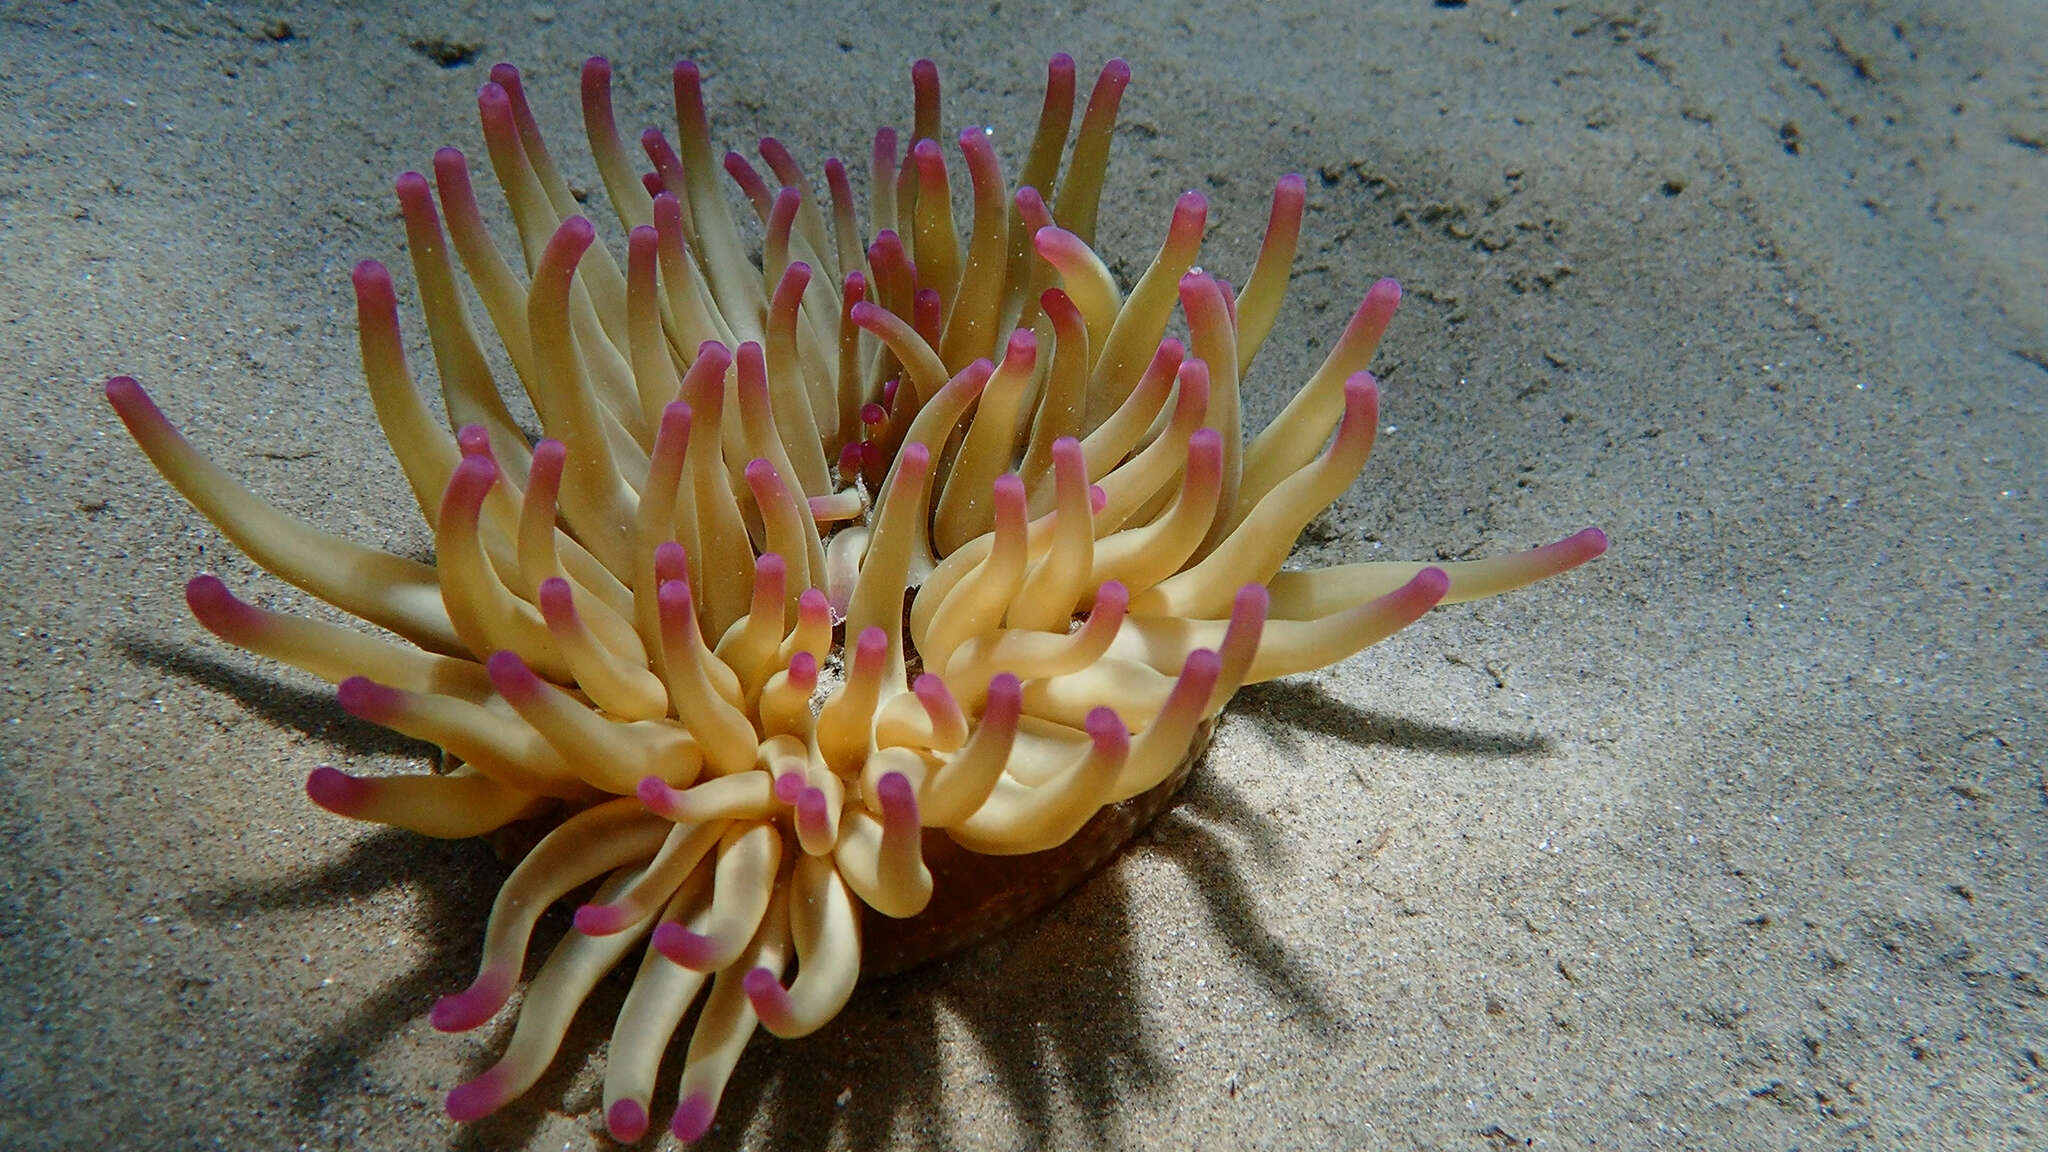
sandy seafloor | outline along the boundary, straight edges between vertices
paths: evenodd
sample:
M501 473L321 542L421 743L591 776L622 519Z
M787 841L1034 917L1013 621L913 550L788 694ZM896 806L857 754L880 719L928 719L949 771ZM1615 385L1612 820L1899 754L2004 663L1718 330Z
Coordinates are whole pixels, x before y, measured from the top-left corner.
M292 512L368 543L423 554L431 545L372 420L356 364L348 267L372 255L397 266L416 363L426 365L389 179L449 143L481 155L472 96L492 60L522 64L558 153L589 184L574 104L579 61L609 55L628 126L663 121L672 59L700 60L723 143L774 133L802 157L863 156L875 124L908 122L908 61L941 63L948 128L986 120L1017 147L1051 51L1133 64L1101 236L1121 275L1143 268L1180 190L1211 198L1210 268L1241 280L1279 174L1306 173L1311 204L1290 304L1246 387L1254 425L1278 409L1375 277L1400 277L1408 297L1376 364L1386 383L1378 456L1301 552L1303 562L1503 553L1598 523L1614 545L1595 565L1500 601L1442 610L1359 659L1242 693L1187 798L1111 868L1042 920L957 960L861 992L832 1028L798 1044L756 1039L729 1091L710 1148L2040 1148L2048 1144L2048 793L2044 793L2044 467L2048 453L2048 8L2036 3L1107 3L701 5L162 5L11 3L0 21L0 492L6 669L0 777L0 1148L599 1149L598 1074L620 981L605 984L552 1074L503 1114L467 1130L444 1119L441 1095L488 1064L510 1028L439 1036L425 1010L468 979L501 866L480 843L438 843L331 818L301 794L309 769L417 770L424 750L347 719L320 683L223 646L185 613L179 585L204 569L267 605L307 602L239 557L151 471L103 404L102 379L131 372L220 464ZM411 43L480 42L477 63L444 69Z

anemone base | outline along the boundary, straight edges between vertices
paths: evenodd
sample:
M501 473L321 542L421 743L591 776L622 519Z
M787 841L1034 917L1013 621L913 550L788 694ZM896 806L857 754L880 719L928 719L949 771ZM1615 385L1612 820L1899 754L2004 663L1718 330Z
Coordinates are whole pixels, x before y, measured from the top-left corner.
M862 980L892 976L974 946L1043 911L1104 866L1169 807L1206 752L1214 726L1213 718L1199 726L1186 755L1172 773L1150 790L1100 810L1072 838L1054 849L1018 856L988 856L961 848L942 829L925 829L922 854L934 878L932 901L920 914L898 921L867 910L863 924Z

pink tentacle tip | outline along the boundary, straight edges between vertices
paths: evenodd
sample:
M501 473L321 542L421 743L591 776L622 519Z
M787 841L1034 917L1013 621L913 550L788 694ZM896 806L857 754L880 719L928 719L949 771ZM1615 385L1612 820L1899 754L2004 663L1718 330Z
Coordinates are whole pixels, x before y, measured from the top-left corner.
M1208 689L1213 686L1221 671L1221 655L1213 649L1201 648L1189 653L1183 663L1181 678L1202 690L1202 697L1206 699Z
M657 581L662 584L687 582L688 558L686 549L678 542L671 540L656 545L653 558Z
M952 697L946 686L942 677L931 673L920 673L913 682L911 689L928 710L935 711L944 709L952 705Z
M651 942L658 952L677 965L695 971L707 971L721 949L715 938L697 933L675 921L666 921L657 926Z
M1096 751L1115 763L1120 764L1129 751L1130 733L1118 713L1110 707L1097 707L1089 712L1084 722L1085 730L1093 742Z
M1442 568L1428 567L1418 572L1409 582L1391 595L1402 597L1410 604L1418 605L1417 615L1438 603L1448 591L1450 584L1450 577Z
M1098 587L1087 624L1094 625L1099 618L1103 622L1103 626L1120 623L1128 608L1129 602L1129 592L1127 586L1118 581L1108 581Z
M1189 190L1181 195L1176 202L1169 226L1169 236L1178 242L1198 241L1205 226L1208 205L1205 197L1197 191Z
M1064 264L1071 267L1090 253L1086 243L1073 233L1054 225L1041 227L1033 234L1033 245L1038 254L1056 266Z
M1370 372L1360 370L1347 379L1344 391L1344 411L1339 437L1369 435L1376 431L1379 407L1379 390L1376 380Z
M491 456L491 450L488 434L481 425L471 424L460 428L456 435L457 444L461 455L466 458L473 456Z
M381 305L387 298L395 309L395 290L390 273L382 263L374 260L366 260L356 264L352 271L351 279L360 303L374 302Z
M614 1140L624 1143L636 1143L644 1137L649 1125L649 1118L644 1102L636 1099L619 1099L606 1110L606 1122L608 1131Z
M485 664L494 688L508 700L529 699L543 691L540 679L517 653L510 650L500 650L491 654Z
M586 218L578 215L568 217L561 224L547 246L547 255L560 257L565 262L573 264L595 239L594 225Z
M477 101L480 111L485 119L485 129L487 134L495 127L502 129L507 127L511 113L509 96L505 89L494 80L488 80L478 88Z
M1007 363L1013 356L1019 363L1028 368L1034 364L1037 351L1037 343L1035 334L1030 328L1021 328L1011 334L1007 344L1004 358Z
M568 580L560 577L551 577L541 582L538 588L539 603L545 617L552 623L558 619L573 622L576 618L572 588Z
M445 1107L450 1118L458 1122L473 1122L491 1114L510 1100L504 1074L495 1065L491 1070L451 1091L446 1098Z
M1609 546L1609 539L1602 529L1595 527L1588 527L1558 543L1568 547L1574 555L1580 555L1589 560L1605 553Z
M544 475L552 474L559 475L565 464L568 451L566 444L560 440L552 438L543 438L535 443L531 451L532 462L530 473ZM686 415L688 406L684 405Z
M810 265L802 261L792 261L785 268L776 288L776 303L779 308L794 309L798 304L813 275ZM797 197L793 189L783 189L789 197L790 211L793 215Z
M1402 298L1402 288L1398 281L1392 278L1383 278L1372 285L1361 304L1359 311L1361 316L1369 318L1372 323L1383 327L1395 312Z
M805 788L804 776L800 770L790 770L778 775L773 781L773 793L778 802L793 807L799 800Z
M404 694L398 690L376 682L364 676L353 676L342 681L336 688L337 702L352 716L373 723L382 723L397 714L403 708Z
M1021 478L1014 471L997 476L992 486L992 499L995 517L1000 520L1007 516L1015 516L1020 522L1026 511L1027 490Z
M416 171L409 170L399 174L394 180L394 190L401 202L402 207L409 212L416 211L422 207L431 208L429 185L424 175Z
M881 670L877 664L888 654L889 636L886 630L872 626L861 631L857 638L853 662L856 674L870 673L878 675Z
M461 992L443 996L435 1003L430 1013L430 1023L437 1031L453 1033L471 1030L489 1021L508 1000L514 984L514 974L506 969L490 968L483 971L470 986Z
M744 469L744 475L750 486L759 489L766 490L772 486L780 488L780 477L772 462L765 458L757 457L748 462Z
M670 400L666 406L662 406L662 427L656 438L685 444L690 438L690 421L694 416L694 410L681 400Z
M882 775L876 784L876 797L882 809L885 832L907 833L915 831L919 826L919 812L914 788L905 774L894 770Z
M265 619L258 610L236 599L221 580L210 574L200 574L187 583L185 593L188 608L205 628L226 640L249 636L263 625Z
M314 804L337 815L352 817L363 811L371 804L377 790L376 782L352 776L333 767L324 765L315 768L306 781L306 793Z
M921 483L924 474L929 470L931 462L931 453L929 447L921 442L913 442L899 453L898 464L907 482Z
M1025 186L1019 188L1012 199L1021 219L1034 233L1053 226L1053 220L1041 193L1033 187Z
M122 375L109 378L104 385L105 394L110 403L118 410L140 404L146 405L150 403L146 392L133 377Z
M1021 712L1022 685L1018 677L1011 673L1003 672L993 677L988 686L987 697L980 723L985 727L992 725L1015 725Z
M680 793L658 776L650 775L643 778L636 787L636 794L646 808L654 815L672 818L677 810Z
M1232 624L1237 623L1241 617L1247 625L1263 623L1269 612L1270 594L1263 583L1250 583L1241 587L1235 595L1233 603Z
M615 934L629 927L633 921L631 910L617 904L584 904L574 913L573 922L576 930L586 936L601 937Z
M687 1143L693 1143L702 1138L708 1131L715 1116L715 1104L708 1095L700 1091L689 1094L678 1105L670 1125L671 1133L678 1139Z
M473 504L480 506L498 477L498 468L489 456L472 455L464 457L451 474L444 499L459 508Z
M813 786L807 786L798 794L795 804L796 821L800 832L809 837L824 837L830 833L829 822L828 800L823 790Z
M744 989L755 1011L771 1029L788 1020L794 1014L791 997L774 970L764 966L757 966L749 971L744 978Z

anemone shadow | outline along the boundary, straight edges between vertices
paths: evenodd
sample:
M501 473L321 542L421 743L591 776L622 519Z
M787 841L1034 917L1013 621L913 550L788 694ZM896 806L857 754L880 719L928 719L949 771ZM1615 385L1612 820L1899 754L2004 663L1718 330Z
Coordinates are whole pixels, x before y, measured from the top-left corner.
M403 886L415 890L420 900L411 928L429 952L409 970L395 973L324 1032L299 1059L289 1107L304 1119L318 1115L332 1099L364 1087L364 1058L426 1013L434 995L465 985L475 966L475 942L502 871L480 843L431 840L387 827L365 835L341 857L270 883L231 885L194 891L183 898L184 907L195 919L220 923L289 911L339 909Z
M1266 738L1285 751L1299 751L1306 737L1329 739L1360 748L1392 747L1464 757L1501 758L1552 753L1555 743L1543 733L1480 731L1428 723L1403 716L1366 710L1339 699L1321 684L1302 676L1252 685L1241 689L1233 700L1232 715L1256 726Z
M293 684L277 677L243 671L216 657L175 646L144 635L124 631L117 644L126 657L172 674L231 698L274 727L301 732L333 747L339 754L359 758L379 756L416 758L431 762L438 758L438 748L352 717L337 705L332 690L318 690Z
M957 956L860 987L841 1014L817 1035L789 1042L757 1033L726 1088L715 1125L699 1146L720 1152L747 1147L756 1128L771 1127L778 1150L880 1146L894 1137L932 1151L974 1144L978 1134L955 1130L944 1100L946 1039L964 1035L985 1062L1033 1147L1074 1135L1054 1129L1055 1111L1074 1119L1090 1149L1117 1148L1125 1136L1112 1125L1120 1100L1168 1088L1167 1062L1151 1045L1137 987L1144 963L1123 861L1140 853L1171 861L1187 877L1232 963L1317 1028L1345 1028L1306 970L1262 923L1252 877L1288 855L1282 830L1208 768L1195 772L1182 796L1115 861L1035 920ZM391 828L367 834L342 857L277 882L202 890L185 898L194 918L226 920L304 908L336 908L407 885L420 896L413 929L429 954L408 971L394 975L318 1039L299 1061L291 1108L299 1117L316 1117L336 1098L367 1091L364 1058L424 1015L435 996L464 987L472 976L488 910L508 870L479 843L435 841ZM1283 750L1324 738L1362 747L1395 746L1490 758L1546 752L1552 744L1540 735L1477 733L1363 711L1302 680L1245 688L1226 723L1251 723ZM601 1099L587 1068L600 1057L635 970L630 960L601 981L577 1016L547 1072L518 1102L449 1136L450 1152L482 1152L530 1145L550 1113L587 1117L593 1137L602 1129ZM431 748L347 717L326 695L129 635L120 642L126 654L233 697L273 724L304 732L348 755L430 756ZM690 1013L665 1056L646 1146L660 1145L696 1013ZM542 916L529 951L528 976L570 926L557 906ZM514 1025L506 1013L469 1070L474 1076L494 1063Z
M338 909L402 888L412 889L420 900L410 926L428 954L408 971L394 973L322 1034L298 1060L289 1107L294 1115L308 1120L320 1114L335 1097L364 1089L366 1056L424 1015L437 995L464 987L474 973L478 943L495 893L507 870L480 841L438 841L386 826L367 833L339 857L277 881L194 890L182 899L193 918L218 923L289 911ZM239 670L223 660L129 632L118 641L124 655L230 697L275 728L299 731L348 758L393 757L433 762L439 755L434 747L351 717L338 707L329 692L302 687L273 676Z

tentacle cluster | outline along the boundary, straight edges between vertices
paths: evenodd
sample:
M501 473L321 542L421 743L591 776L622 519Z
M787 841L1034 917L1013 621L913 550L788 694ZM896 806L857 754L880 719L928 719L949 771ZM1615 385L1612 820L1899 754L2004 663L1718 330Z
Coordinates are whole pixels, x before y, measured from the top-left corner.
M593 984L640 947L639 968L612 1038L604 1100L615 1137L643 1135L661 1054L693 1005L698 1007L671 1128L686 1141L702 1134L754 1026L791 1038L824 1026L853 992L870 917L915 917L941 882L925 859L935 834L974 854L1025 855L1060 846L1104 809L1170 779L1239 686L1330 664L1382 639L1440 603L1493 594L1576 566L1605 548L1597 529L1503 560L1280 571L1299 530L1350 485L1371 452L1380 394L1366 367L1400 297L1392 280L1374 284L1323 365L1269 426L1244 438L1239 389L1280 307L1304 210L1303 180L1280 180L1261 252L1241 291L1197 265L1207 207L1199 193L1180 197L1158 255L1126 292L1090 246L1126 65L1105 66L1078 116L1074 61L1057 56L1019 177L1007 180L988 129L943 141L936 68L914 66L914 127L875 135L863 227L845 164L826 161L823 196L780 143L714 157L697 68L675 66L676 137L646 130L637 164L616 129L605 60L583 70L584 134L626 237L623 265L604 245L543 140L514 68L499 65L477 98L488 160L518 229L511 254L486 232L465 156L449 148L395 182L448 420L429 411L402 354L393 277L373 261L354 270L363 364L378 418L435 538L433 566L347 542L286 517L192 449L132 379L108 381L111 404L158 469L250 557L280 577L390 633L383 637L263 610L202 575L186 587L191 611L218 636L331 681L348 712L447 750L442 773L367 779L320 767L306 789L327 810L444 837L476 836L528 819L553 825L510 875L492 911L476 981L432 1008L437 1029L474 1029L504 1008L522 977L537 916L552 902L586 891L572 931L531 978L503 1059L446 1100L457 1120L487 1115L536 1082ZM543 433L531 438L500 392L459 276L464 273ZM736 183L764 238L753 261L717 173ZM1166 335L1178 309L1188 340Z

